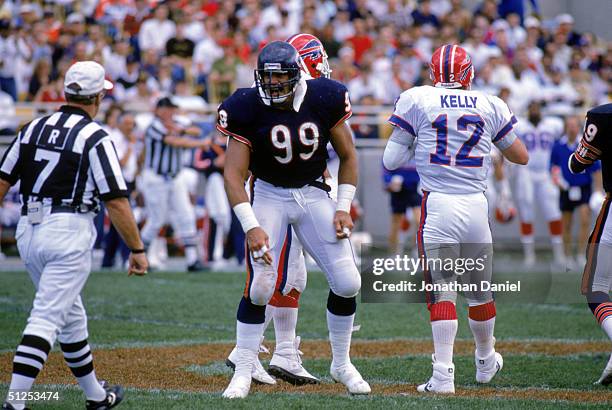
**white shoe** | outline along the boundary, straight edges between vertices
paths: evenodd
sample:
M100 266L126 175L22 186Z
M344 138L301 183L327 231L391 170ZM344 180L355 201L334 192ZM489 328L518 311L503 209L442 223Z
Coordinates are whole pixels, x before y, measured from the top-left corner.
M612 384L612 354L604 370L603 371L601 376L595 384L600 384L604 386L608 386L608 385Z
M531 253L528 253L524 255L524 257L523 264L525 268L529 269L534 267L536 263L536 259L535 254Z
M251 374L253 370L254 364L257 359L257 352L242 348L237 348L236 351L235 372L228 386L223 393L222 397L231 399L238 398L246 398L249 392L252 378Z
M302 365L301 355L304 354L299 350L300 338L298 335L293 342L283 342L278 345L275 350L268 369L269 373L291 384L296 385L315 384L319 383L319 379L309 373Z
M335 368L332 361L332 365L330 369L330 373L332 378L335 382L344 384L347 388L350 394L357 395L366 395L371 393L370 385L364 380L354 365L350 363L347 365L340 368Z
M432 355L433 363L433 375L427 382L418 386L416 391L423 393L430 393L453 394L455 393L454 380L454 363L447 364L435 361L435 356Z
M267 373L261 363L258 357L256 357L255 361L251 375L254 382L262 384L275 385L277 381ZM238 360L237 355L237 347L234 348L226 359L225 364L233 370L235 370L235 364ZM260 345L259 353L268 353L269 355L269 351L264 345Z
M487 358L481 359L475 356L476 372L476 381L479 383L489 383L494 377L503 367L503 359L501 355L497 352L493 351Z

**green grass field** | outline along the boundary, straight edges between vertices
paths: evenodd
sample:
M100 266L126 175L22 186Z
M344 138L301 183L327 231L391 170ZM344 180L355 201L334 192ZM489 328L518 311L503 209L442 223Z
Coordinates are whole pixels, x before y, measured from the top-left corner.
M153 273L143 278L128 277L121 273L93 273L83 295L89 318L90 340L99 377L126 384L127 392L125 402L119 408L145 409L224 408L261 408L265 407L294 408L352 407L359 408L403 407L410 408L611 408L612 390L592 385L605 365L611 347L584 304L499 304L496 329L499 350L504 356L504 369L488 387L478 387L474 380L474 366L465 306L459 308L460 325L458 338L465 348L458 349L455 362L458 393L456 397L420 397L415 394L415 385L426 380L431 373L429 316L425 306L413 304L359 304L356 322L362 326L353 339L364 344L379 342L385 347L377 353L353 354L353 361L373 387L373 395L354 399L332 384L327 372L331 358L315 350L321 343L308 345L312 341L324 341L327 336L325 313L327 286L324 275L311 272L307 290L302 297L298 333L304 341L306 367L323 379L323 386L294 388L282 382L272 388L253 387L249 398L239 402L222 400L219 394L231 375L222 363L235 337L235 313L243 286L243 273L218 273L195 275L180 273ZM19 341L31 304L34 292L26 273L20 272L0 273L0 395L4 397L8 384L12 352ZM60 402L31 403L32 409L67 409L84 407L84 397L75 384L71 383L67 370L60 376L43 371L37 391L60 391ZM177 370L163 379L165 368L154 365L161 359L150 353L160 351L160 357L168 351L162 349L180 349L186 357ZM147 359L151 374L124 375L121 370L137 359L146 374ZM189 351L207 351L207 358L189 357ZM273 348L273 332L270 328L266 335L266 346ZM121 363L107 362L113 354L123 354ZM263 364L271 356L262 356ZM156 376L161 382L155 386Z

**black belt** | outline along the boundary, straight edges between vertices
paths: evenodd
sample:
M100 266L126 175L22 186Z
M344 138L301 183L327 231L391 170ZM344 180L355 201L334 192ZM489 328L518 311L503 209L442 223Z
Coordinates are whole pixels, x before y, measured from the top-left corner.
M86 213L94 211L95 208L91 206L83 204L79 206L63 205L52 205L50 212L51 214L60 213L69 213L73 214L76 213ZM24 205L21 210L21 216L27 216L27 205Z
M307 184L307 185L315 187L321 189L326 192L328 193L331 192L331 187L326 183L322 181L315 180Z

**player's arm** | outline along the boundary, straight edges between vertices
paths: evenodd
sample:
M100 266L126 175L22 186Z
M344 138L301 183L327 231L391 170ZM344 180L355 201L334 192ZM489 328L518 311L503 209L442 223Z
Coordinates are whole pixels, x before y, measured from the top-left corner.
M416 145L416 139L413 135L399 127L395 127L386 145L383 156L383 164L386 169L391 170L395 170L408 163L413 158Z
M207 147L210 143L210 139L206 138L207 139L199 139L183 136L165 136L164 139L164 143L175 147L184 148L203 148Z
M337 238L340 239L349 237L354 225L350 213L350 207L356 191L356 187L358 180L358 168L357 155L350 129L347 123L344 121L331 129L331 142L335 152L337 153L340 163L339 167L338 182L337 206L334 221Z
M570 156L568 164L569 168L572 173L579 173L590 167L601 157L604 145L603 137L603 133L599 132L599 128L605 129L600 115L589 110L587 117L583 135L574 153Z
M0 160L0 206L2 206L3 200L11 186L12 186L19 180L19 153L20 139L23 132L29 125L28 123L14 139Z
M527 165L529 159L529 155L524 143L519 139L517 137L511 145L504 149L500 148L503 156L511 162L521 165Z
M261 259L268 264L272 264L272 257L269 251L269 238L265 231L261 228L253 211L246 192L244 183L247 178L250 160L250 147L243 143L238 141L232 137L229 137L226 155L226 162L224 170L224 184L228 199L247 237L247 242L249 250L252 254L254 259Z
M5 180L0 178L0 207L2 207L3 202L4 198L6 195L11 186L9 182Z

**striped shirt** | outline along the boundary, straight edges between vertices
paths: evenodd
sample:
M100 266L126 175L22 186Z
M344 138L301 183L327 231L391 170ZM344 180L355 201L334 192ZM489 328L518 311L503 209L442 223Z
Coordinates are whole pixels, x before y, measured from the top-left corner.
M160 175L168 177L172 177L176 176L183 166L183 149L179 147L174 147L165 143L164 138L168 135L168 131L159 118L154 118L153 122L150 124L145 133L145 161L144 168L149 169Z
M96 209L100 200L105 201L121 197L127 197L128 193L114 146L110 137L85 111L73 106L64 105L56 113L35 119L22 128L0 161L0 178L13 185L20 180L20 195L23 206L30 202L40 201L44 204L74 207L86 205L88 209Z

